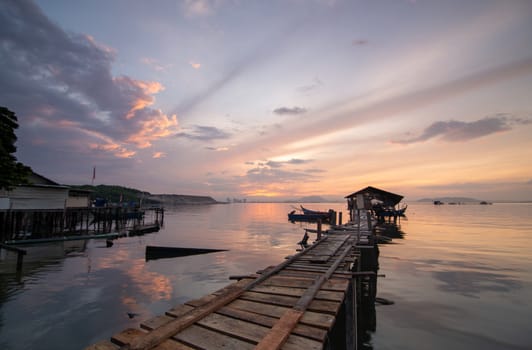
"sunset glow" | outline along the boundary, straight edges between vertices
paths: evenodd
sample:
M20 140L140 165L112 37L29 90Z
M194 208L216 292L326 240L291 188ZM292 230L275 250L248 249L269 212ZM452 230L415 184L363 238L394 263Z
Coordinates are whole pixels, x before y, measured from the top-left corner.
M93 165L99 169L95 183L122 185L150 192L207 195L223 201L226 197L253 200L287 199L315 195L334 200L370 185L415 198L442 196L460 196L494 200L532 200L532 40L532 2L525 0L503 2L494 0L444 1L360 1L245 1L191 0L175 2L83 2L35 0L0 4L4 26L15 29L1 37L0 72L4 86L0 93L1 104L14 111L19 119L17 158L44 176L66 184L90 183ZM53 163L46 154L55 154Z

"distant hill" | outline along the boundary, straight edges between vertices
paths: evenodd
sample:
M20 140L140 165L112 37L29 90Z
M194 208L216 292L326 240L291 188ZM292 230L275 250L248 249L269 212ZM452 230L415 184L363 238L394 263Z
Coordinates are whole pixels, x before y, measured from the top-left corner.
M437 197L435 198L424 198L417 201L420 202L429 202L440 201L444 203L462 203L475 202L479 202L482 200L472 198L464 197Z
M291 203L332 203L341 202L344 200L338 198L334 199L326 198L319 196L306 196L296 199L292 199L276 201L276 202Z
M207 204L215 204L220 203L209 196L180 195L172 194L156 194L148 196L148 200L159 203L165 206L184 205Z
M70 188L92 191L90 196L91 200L98 198L106 199L109 203L130 202L134 202L138 203L142 199L143 205L160 205L165 206L180 205L203 204L214 204L219 203L211 197L207 196L181 195L175 194L154 194L136 189L113 185L99 185L95 186L89 185L74 185Z
M329 201L320 196L304 196L306 197L302 197L298 200L299 202L314 203L327 202Z

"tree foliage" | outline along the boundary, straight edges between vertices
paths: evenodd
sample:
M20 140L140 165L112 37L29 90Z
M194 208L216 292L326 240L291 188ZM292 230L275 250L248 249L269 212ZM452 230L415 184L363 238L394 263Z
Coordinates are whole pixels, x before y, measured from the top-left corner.
M139 200L144 198L150 195L150 193L131 188L121 186L111 185L99 185L95 186L89 185L82 185L78 186L70 186L71 188L76 189L88 190L92 191L91 195L91 199L101 198L113 203L117 203L120 202L120 198L122 198L122 202L139 202Z
M28 183L27 177L28 177L32 169L17 161L14 155L16 151L15 143L17 139L15 131L18 127L18 121L15 113L9 110L8 108L0 106L0 189L5 189L9 190L18 185Z

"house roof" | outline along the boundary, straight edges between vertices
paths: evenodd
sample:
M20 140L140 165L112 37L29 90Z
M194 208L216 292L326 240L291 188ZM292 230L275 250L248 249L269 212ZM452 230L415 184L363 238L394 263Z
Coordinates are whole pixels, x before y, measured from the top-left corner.
M43 176L32 171L28 176L28 180L31 185L42 185L57 186L61 186L60 184L53 181Z
M351 198L356 197L356 195L362 194L366 197L370 199L376 199L382 201L386 205L395 205L399 203L404 197L401 195L382 190L371 186L367 186L369 187L364 188L345 197L346 198Z

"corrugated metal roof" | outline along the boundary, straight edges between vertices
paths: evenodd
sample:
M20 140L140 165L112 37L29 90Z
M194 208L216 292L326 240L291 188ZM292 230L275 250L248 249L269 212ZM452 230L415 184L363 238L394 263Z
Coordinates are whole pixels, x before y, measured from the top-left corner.
M401 195L382 190L371 186L369 186L344 197L347 198L353 198L357 196L355 195L361 194L370 199L376 199L382 201L386 205L395 205L399 203L404 197Z

